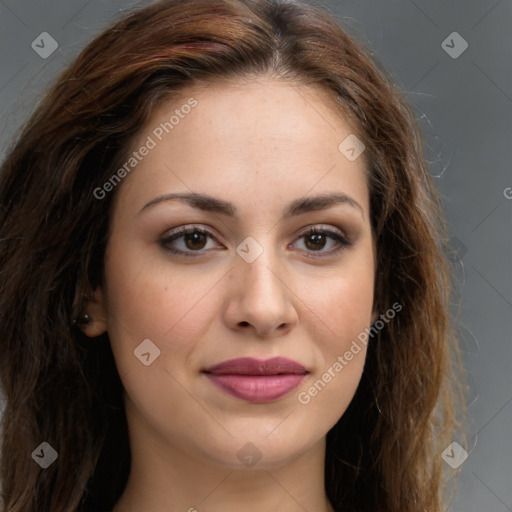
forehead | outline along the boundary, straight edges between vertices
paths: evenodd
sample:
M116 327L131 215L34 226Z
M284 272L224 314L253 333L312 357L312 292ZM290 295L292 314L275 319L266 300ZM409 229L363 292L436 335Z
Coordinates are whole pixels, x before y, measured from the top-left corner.
M356 132L357 128L340 115L340 106L336 104L332 94L319 85L304 85L285 80L266 77L247 77L237 80L218 80L207 84L191 86L182 91L181 96L161 105L146 124L143 134L171 119L173 113L185 107L192 97L198 102L191 115L181 116L180 122L172 130L172 135L193 136L199 129L202 137L194 143L215 141L217 147L231 148L236 151L237 144L243 143L244 150L260 142L272 140L286 148L291 144L297 152L303 147L301 142L308 142L306 149L323 141L325 146L331 142L336 145L339 134Z
M149 200L159 194L176 190L203 192L224 196L244 189L248 199L267 202L287 194L304 195L314 188L314 192L332 191L333 187L346 193L358 196L358 201L366 203L365 154L354 161L348 160L339 149L340 143L356 131L341 115L330 94L318 86L304 85L263 77L236 81L219 81L205 85L195 85L184 89L179 96L160 105L143 127L133 145L135 151L149 140L153 141L152 148L126 180L127 193L141 195ZM270 194L269 189L280 194Z

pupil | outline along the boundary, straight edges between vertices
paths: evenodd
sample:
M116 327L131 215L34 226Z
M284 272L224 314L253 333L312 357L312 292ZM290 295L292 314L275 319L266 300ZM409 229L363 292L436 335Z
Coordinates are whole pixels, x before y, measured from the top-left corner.
M321 234L313 234L308 237L308 240L306 244L309 248L315 250L322 249L325 244L325 235ZM308 244L308 241L312 241L313 243L312 244ZM310 245L314 245L311 248Z
M200 249L204 247L205 240L205 236L203 233L193 232L195 233L190 233L185 235L185 242L187 246L187 248L192 249Z

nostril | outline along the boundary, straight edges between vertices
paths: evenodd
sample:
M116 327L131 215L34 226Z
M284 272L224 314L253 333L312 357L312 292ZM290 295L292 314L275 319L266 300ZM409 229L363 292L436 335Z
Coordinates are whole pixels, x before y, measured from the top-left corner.
M246 327L244 326L248 326L250 324L246 321L242 321L241 323L240 321L240 325Z

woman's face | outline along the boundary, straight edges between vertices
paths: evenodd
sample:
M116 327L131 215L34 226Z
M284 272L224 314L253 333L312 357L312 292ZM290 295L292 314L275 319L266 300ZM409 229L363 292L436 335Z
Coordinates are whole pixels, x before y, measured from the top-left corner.
M159 108L141 132L132 150L137 152L117 190L105 263L106 281L96 295L98 308L103 308L114 356L126 393L126 410L131 432L156 449L172 449L199 460L234 468L257 464L261 469L279 466L324 443L326 433L344 413L355 392L362 373L366 350L357 337L371 325L374 290L374 253L369 216L369 198L363 154L354 160L346 142L340 151L339 144L354 131L335 114L324 91L260 77L251 82L215 83L203 89L196 85L185 90L182 97ZM175 232L179 228L191 229L188 233Z

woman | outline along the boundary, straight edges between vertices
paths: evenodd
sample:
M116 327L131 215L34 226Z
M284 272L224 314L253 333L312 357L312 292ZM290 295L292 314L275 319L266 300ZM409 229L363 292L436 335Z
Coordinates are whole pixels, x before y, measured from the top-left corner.
M451 441L456 385L448 378L457 346L449 327L450 284L442 246L446 238L438 200L422 155L421 142L411 109L363 50L327 15L305 4L272 0L170 0L134 12L98 36L59 79L30 120L3 165L0 176L1 226L1 379L7 402L3 423L1 476L5 511L225 511L229 510L431 512L444 508L441 452Z

